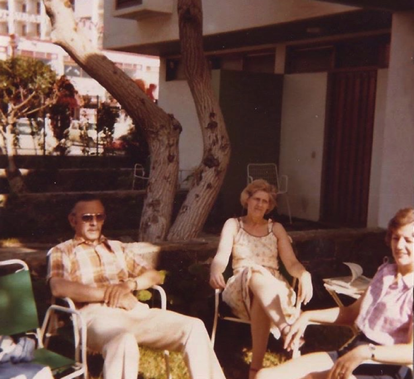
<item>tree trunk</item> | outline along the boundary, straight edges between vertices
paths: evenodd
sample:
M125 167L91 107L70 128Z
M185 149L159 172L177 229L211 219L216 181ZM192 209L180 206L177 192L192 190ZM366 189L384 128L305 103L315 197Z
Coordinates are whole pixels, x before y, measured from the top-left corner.
M180 35L182 58L187 79L195 104L200 125L202 131L204 151L202 161L195 173L195 181L168 235L168 240L190 239L196 237L202 228L216 199L224 179L230 157L230 144L221 110L213 91L211 80L211 73L203 49L202 24L202 9L201 0L178 0L179 29Z
M10 194L20 194L28 191L25 184L21 173L15 162L15 156L13 142L14 136L12 132L12 124L8 124L6 127L6 131L3 135L4 142L7 158L8 163L6 169L6 176L8 181Z
M108 90L111 94L142 129L148 143L151 157L151 168L140 226L139 240L158 241L165 239L169 230L168 240L184 240L196 237L201 230L223 182L230 156L230 146L222 114L212 89L210 73L202 47L202 9L200 0L179 0L178 5L181 45L187 78L195 103L202 132L204 148L203 159L195 174L195 180L173 226L170 228L172 208L177 186L178 170L178 142L181 126L173 116L167 114L151 101L137 85L98 50L94 48L87 38L78 29L68 0L43 0L52 24L52 40L64 48L73 59L92 77Z
M61 46L76 62L81 67L111 93L111 94L142 129L148 143L151 160L151 167L146 196L142 213L139 235L139 239L154 242L164 240L170 226L173 203L177 187L178 169L178 143L181 126L175 118L165 112L150 100L131 78L130 78L110 60L92 45L90 41L79 31L69 1L65 0L44 0L46 11L50 18L52 25L52 41Z

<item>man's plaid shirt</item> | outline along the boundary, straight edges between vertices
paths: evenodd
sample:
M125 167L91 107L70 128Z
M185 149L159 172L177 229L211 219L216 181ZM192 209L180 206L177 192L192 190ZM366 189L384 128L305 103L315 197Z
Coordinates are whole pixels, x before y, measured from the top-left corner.
M100 242L96 247L90 244L81 238L75 238L62 243L56 246L49 251L48 279L54 277L61 278L80 283L97 287L110 284L117 284L125 281L129 278L136 278L144 271L150 268L139 255L131 249L125 249L125 245L122 242L109 240L101 235Z

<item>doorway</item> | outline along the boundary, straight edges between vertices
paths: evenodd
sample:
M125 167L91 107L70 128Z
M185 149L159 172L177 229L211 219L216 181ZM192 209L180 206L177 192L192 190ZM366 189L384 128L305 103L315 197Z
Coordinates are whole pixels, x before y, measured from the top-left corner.
M371 160L374 120L377 74L377 70L356 70L331 73L329 77L326 132L325 136L324 161L321 207L321 221L334 225L352 227L365 227L367 222Z

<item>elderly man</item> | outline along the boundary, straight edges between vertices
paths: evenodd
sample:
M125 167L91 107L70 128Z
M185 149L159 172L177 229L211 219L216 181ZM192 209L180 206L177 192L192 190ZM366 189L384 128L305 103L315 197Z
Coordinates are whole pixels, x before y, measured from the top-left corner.
M121 242L106 239L101 233L106 216L104 206L98 198L90 195L83 195L77 200L68 217L75 234L74 238L60 244L51 249L49 253L49 271L48 276L52 293L55 297L71 297L87 322L88 349L102 353L104 360L104 367L103 371L105 379L136 379L138 375L139 355L138 345L170 351L182 351L191 377L195 379L223 379L224 375L211 345L204 325L201 320L169 311L151 308L139 302L132 291L146 289L161 282L160 274L146 265L139 256L126 250Z

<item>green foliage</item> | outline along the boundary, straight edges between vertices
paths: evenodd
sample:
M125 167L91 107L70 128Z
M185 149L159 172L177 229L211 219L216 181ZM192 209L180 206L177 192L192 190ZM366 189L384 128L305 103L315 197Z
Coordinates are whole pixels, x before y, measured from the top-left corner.
M55 89L56 101L51 105L50 110L51 123L53 132L55 137L59 142L64 136L64 131L70 126L72 111L77 105L77 101L76 98L77 92L75 88L69 79L65 76L61 76L57 81L55 85Z
M114 125L116 121L119 116L119 108L111 106L110 104L104 102L100 104L97 110L97 131L100 132L105 130L112 135L114 130Z
M1 109L6 115L12 112L11 116L15 118L34 116L39 107L43 105L45 100L51 97L53 92L53 86L56 80L56 73L46 64L36 59L24 57L15 57L0 62L0 103ZM0 120L0 124L5 126L6 120ZM20 107L26 101L28 102Z

